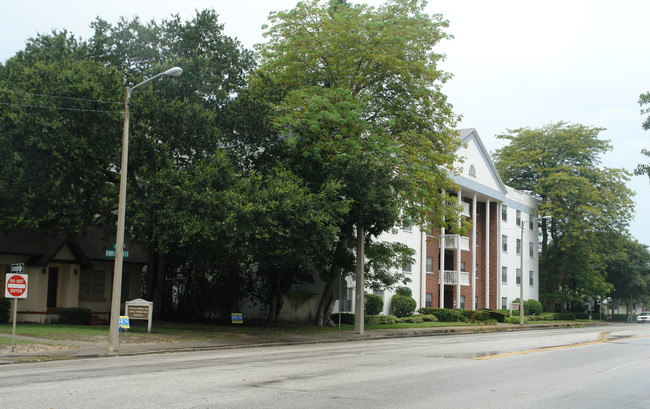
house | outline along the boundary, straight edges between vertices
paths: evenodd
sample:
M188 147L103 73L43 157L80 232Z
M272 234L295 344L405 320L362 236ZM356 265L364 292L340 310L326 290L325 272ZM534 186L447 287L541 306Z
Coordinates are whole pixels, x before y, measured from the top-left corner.
M396 230L379 236L378 240L404 243L416 251L414 264L402 267L402 272L411 279L409 286L417 303L417 308L427 307L476 309L480 308L505 309L511 308L514 300L519 298L522 285L525 299L539 299L537 201L532 197L504 184L475 129L460 130L462 145L457 155L464 158L461 174L451 176L458 186L457 191L452 193L462 210L462 217L471 222L471 229L466 236L451 234L447 231L423 232L414 226ZM340 304L342 312L354 312L354 282L343 282L344 289L335 308L336 313ZM383 314L390 314L390 302L393 292L374 290L384 300ZM523 275L521 269L522 256L524 267Z
M109 255L113 248L114 238L107 238L99 229L90 229L85 237L76 238L71 235L38 230L20 229L7 234L0 234L0 275L3 296L7 273L11 273L11 264L24 264L24 273L28 275L28 298L18 300L17 321L22 322L48 323L58 321L58 308L81 307L91 309L96 320L107 321L110 311L114 262L114 258ZM122 307L125 301L141 297L142 271L148 260L146 253L127 241L126 248L128 255L124 260L122 287Z

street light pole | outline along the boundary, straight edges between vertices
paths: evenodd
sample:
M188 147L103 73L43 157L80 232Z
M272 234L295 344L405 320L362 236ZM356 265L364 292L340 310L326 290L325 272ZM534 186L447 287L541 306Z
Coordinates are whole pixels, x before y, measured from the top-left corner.
M520 296L519 300L520 318L520 326L524 326L524 301L523 297L524 279L524 261L524 225L527 223L531 223L531 227L534 221L544 219L549 220L552 218L549 216L543 216L530 219L527 221L521 221L520 225L521 229L520 244Z
M182 73L182 69L178 67L173 67L131 87L126 86L125 93L124 120L120 180L116 242L111 309L108 352L114 352L118 350L119 340L119 319L120 313L123 261L125 216L126 200L127 175L128 155L129 123L129 105L131 93L134 89L159 77L164 75L177 76Z

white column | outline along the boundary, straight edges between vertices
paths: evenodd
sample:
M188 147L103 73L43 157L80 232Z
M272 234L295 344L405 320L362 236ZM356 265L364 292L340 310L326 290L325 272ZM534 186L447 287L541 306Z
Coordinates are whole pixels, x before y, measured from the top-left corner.
M471 250L472 261L471 270L470 280L471 292L471 309L475 311L478 307L475 302L476 296L476 283L475 279L476 271L476 245L477 241L476 230L476 217L477 195L475 192L472 199L472 225Z
M490 308L489 300L490 294L489 288L490 270L489 266L490 258L490 202L489 198L486 202L486 224L485 240L486 244L485 255L485 302L486 308Z
M440 250L439 281L439 308L444 308L444 277L445 255L445 230L444 226L441 230L439 244Z
M497 268L496 277L497 299L497 304L496 308L501 308L501 289L502 285L501 281L502 261L501 254L502 256L502 219L501 215L503 203L499 203L497 207L496 222L497 220L497 250L496 254Z
M457 282L456 287L456 308L460 308L461 292L461 257L462 253L461 246L461 236L459 232L456 237L456 278ZM461 188L459 188L457 195L457 203L460 208L462 203ZM459 213L458 222L457 221L459 231L460 232L462 214L461 216Z

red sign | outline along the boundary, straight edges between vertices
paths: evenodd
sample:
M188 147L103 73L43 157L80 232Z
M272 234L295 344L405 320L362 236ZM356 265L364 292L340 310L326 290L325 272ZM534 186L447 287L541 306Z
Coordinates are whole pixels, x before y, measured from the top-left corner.
M8 274L6 278L6 282L5 297L10 298L27 298L28 276L23 274Z

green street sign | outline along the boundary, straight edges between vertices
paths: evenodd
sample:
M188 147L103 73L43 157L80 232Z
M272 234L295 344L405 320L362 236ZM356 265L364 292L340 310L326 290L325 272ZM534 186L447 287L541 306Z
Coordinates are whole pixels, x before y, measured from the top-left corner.
M106 250L106 257L115 257L116 254L116 250ZM125 250L123 252L123 258L128 258L129 254L129 252Z

